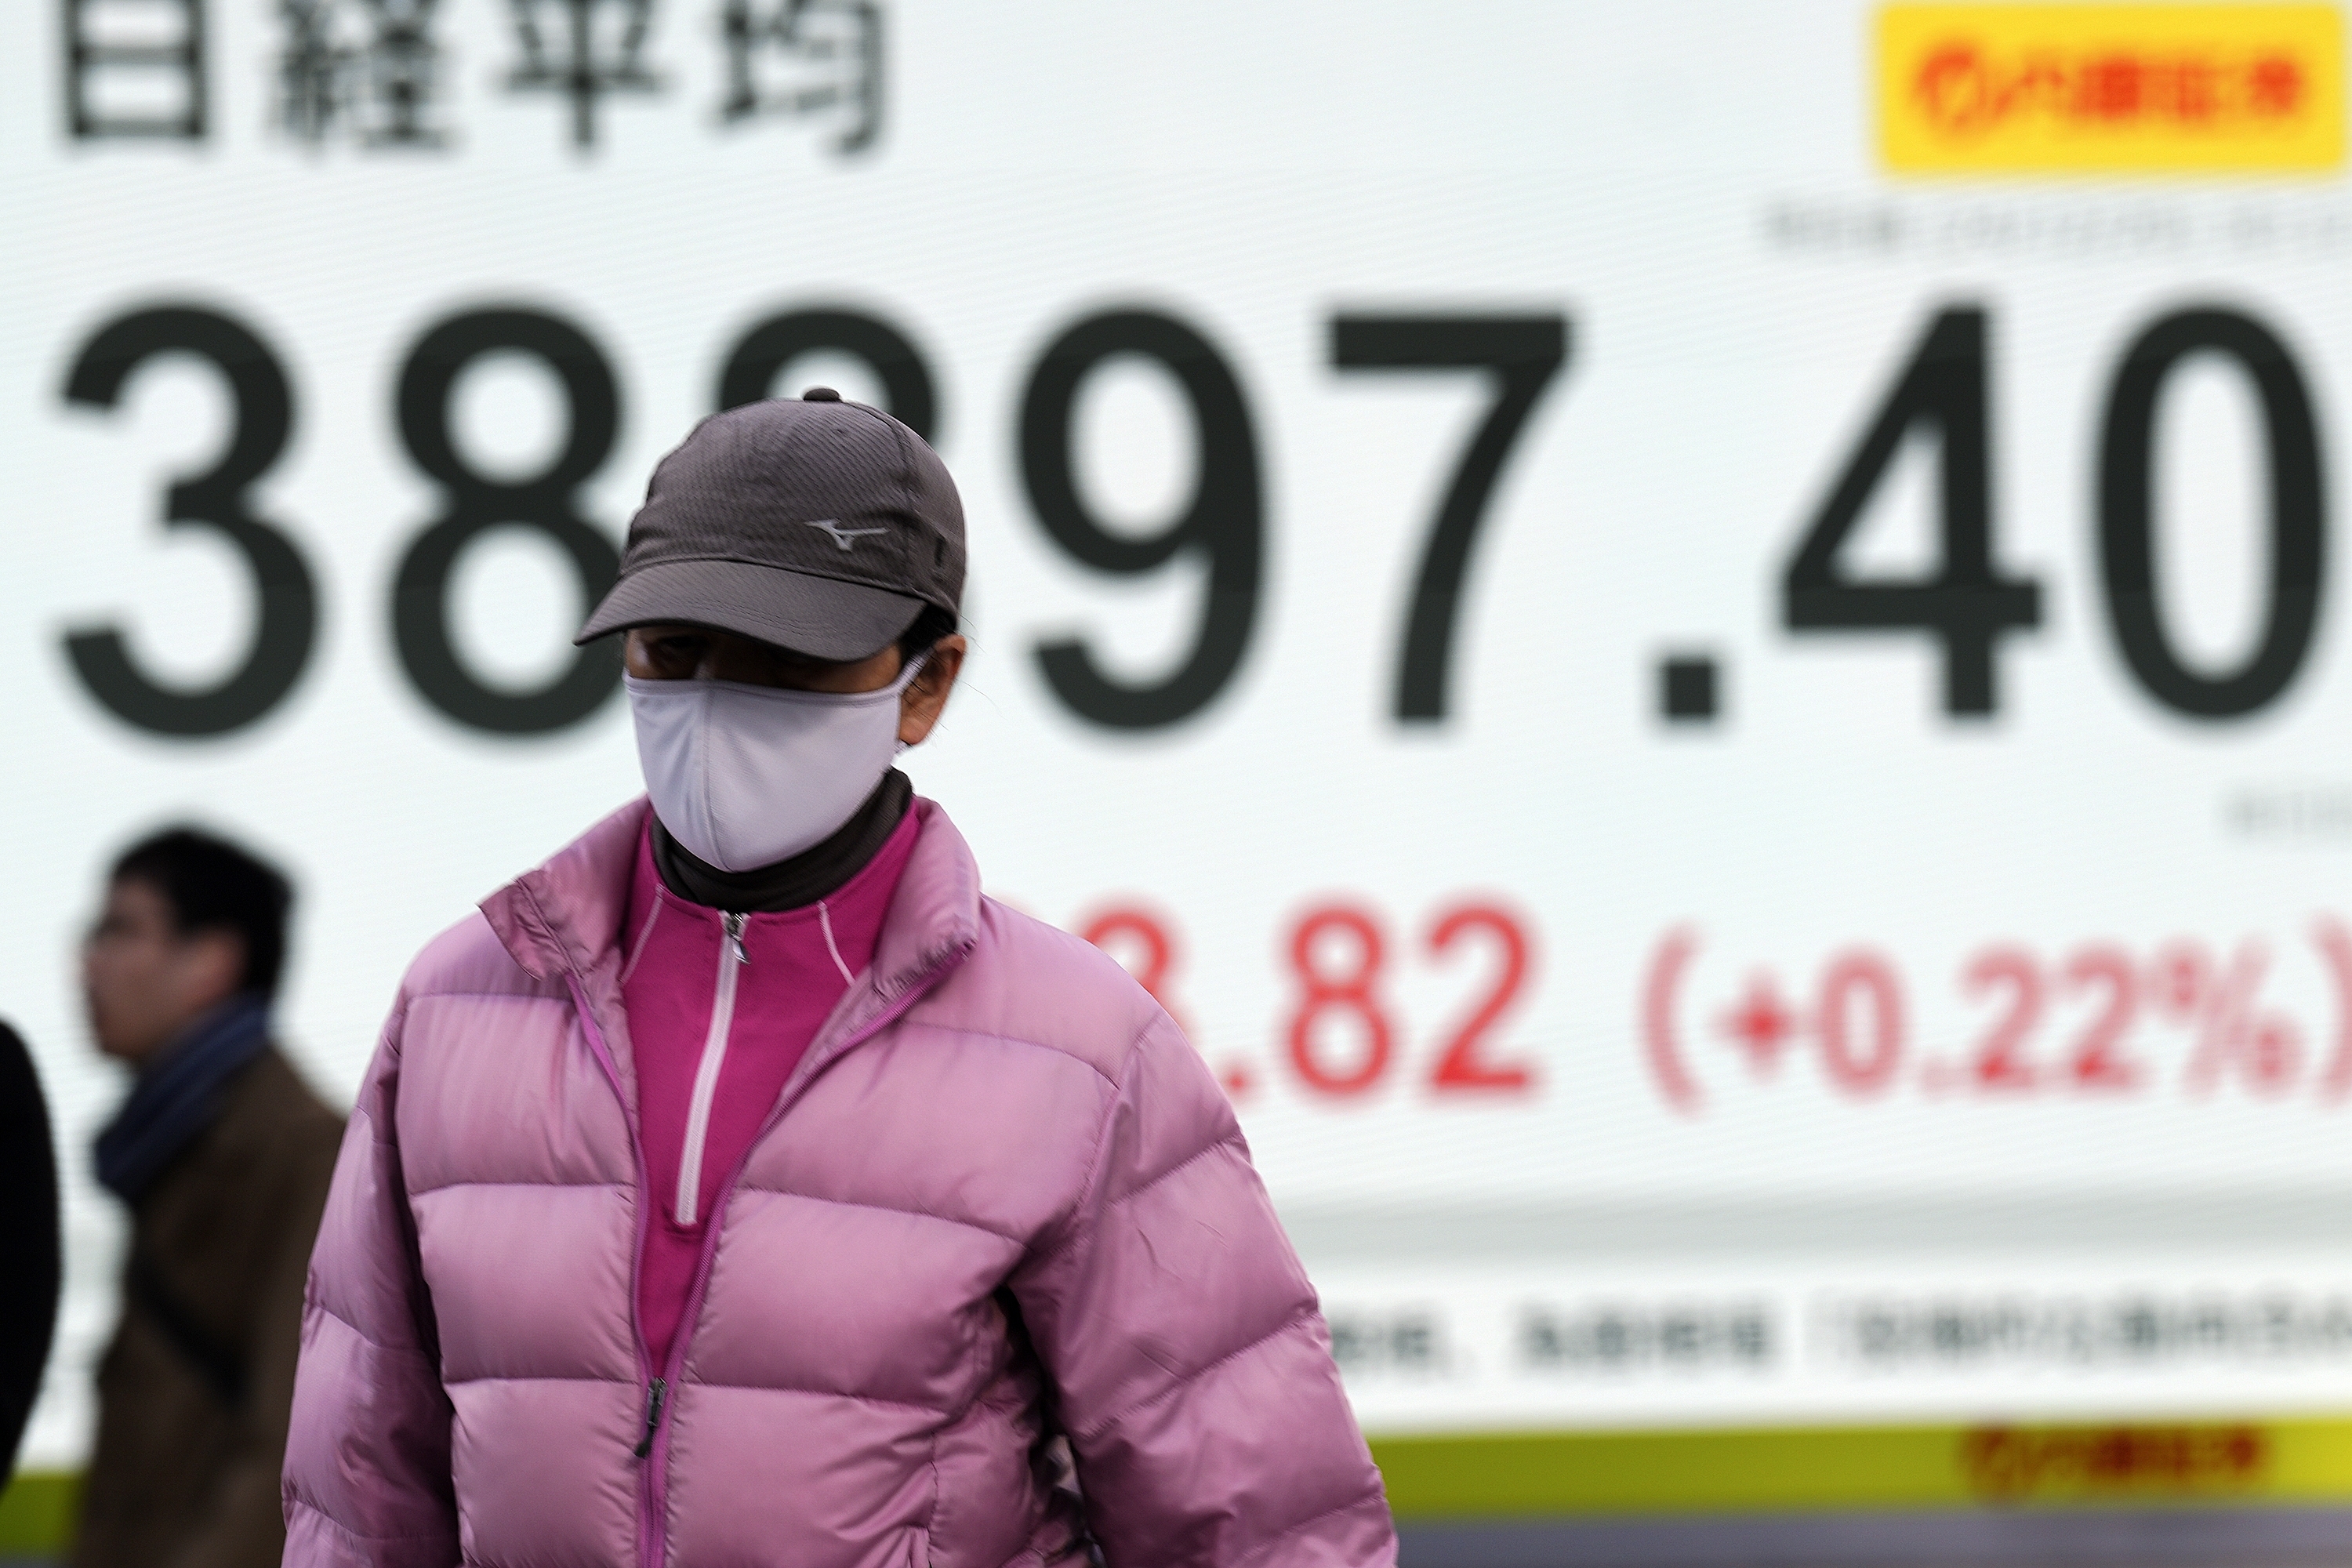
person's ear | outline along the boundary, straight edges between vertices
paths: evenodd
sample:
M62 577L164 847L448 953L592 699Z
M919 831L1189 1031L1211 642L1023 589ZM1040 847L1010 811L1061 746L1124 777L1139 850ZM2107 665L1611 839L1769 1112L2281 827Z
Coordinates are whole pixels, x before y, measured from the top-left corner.
M183 1004L192 1013L205 1011L236 994L243 987L247 960L247 944L241 932L223 928L206 928L184 938L179 962L179 984Z
M938 721L959 675L969 645L961 635L950 635L935 644L924 666L901 694L901 709L898 737L902 743L912 746L926 739Z

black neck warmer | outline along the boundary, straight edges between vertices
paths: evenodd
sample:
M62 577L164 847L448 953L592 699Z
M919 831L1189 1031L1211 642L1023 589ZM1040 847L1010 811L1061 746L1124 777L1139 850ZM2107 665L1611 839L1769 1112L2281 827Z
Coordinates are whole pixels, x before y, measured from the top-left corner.
M832 895L866 866L900 825L913 801L912 784L904 773L893 768L841 829L798 856L746 872L732 873L709 866L677 843L656 816L650 836L654 864L664 885L675 895L704 906L730 912L775 912L805 907Z

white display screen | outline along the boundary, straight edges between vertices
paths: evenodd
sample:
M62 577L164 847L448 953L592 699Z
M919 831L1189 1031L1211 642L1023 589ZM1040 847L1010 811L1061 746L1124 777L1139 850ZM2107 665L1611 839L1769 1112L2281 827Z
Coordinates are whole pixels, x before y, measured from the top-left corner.
M1875 9L1853 5L1034 5L442 1L440 5L99 0L0 13L0 192L9 214L0 454L11 488L0 661L11 673L0 1006L34 1045L62 1140L69 1279L60 1341L25 1464L79 1463L121 1226L87 1153L124 1085L88 1043L75 965L111 856L150 827L193 819L281 861L300 891L280 1033L321 1093L349 1102L403 967L423 942L641 788L614 662L569 644L657 458L724 399L831 384L926 427L960 482L970 528L969 664L942 728L903 765L972 843L992 895L1105 944L1154 987L1233 1092L1255 1158L1321 1290L1360 1416L1374 1433L2286 1413L2352 1405L2352 678L2340 521L2352 383L2352 210L2338 170L1906 176L1883 158Z

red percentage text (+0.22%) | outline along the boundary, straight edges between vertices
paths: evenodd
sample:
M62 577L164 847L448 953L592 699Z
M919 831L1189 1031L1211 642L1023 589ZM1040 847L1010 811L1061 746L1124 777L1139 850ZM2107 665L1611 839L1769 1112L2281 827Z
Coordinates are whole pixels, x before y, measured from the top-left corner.
M1332 899L1303 909L1278 935L1274 955L1290 980L1288 998L1274 1024L1271 1055L1296 1084L1312 1095L1347 1100L1409 1078L1435 1094L1522 1098L1535 1093L1539 1077L1532 1057L1504 1040L1502 1025L1531 992L1537 957L1529 923L1522 914L1493 898L1466 897L1446 901L1429 914L1417 950L1400 956L1387 923L1371 905L1354 900ZM1125 901L1101 907L1076 927L1079 935L1120 961L1181 1026L1187 1022L1178 986L1181 948L1173 921L1150 905ZM1412 1038L1387 994L1391 965L1411 961L1440 965L1482 945L1491 951L1491 978L1458 1016L1425 1042ZM1213 1064L1229 1094L1239 1100L1259 1085L1254 1064L1237 1058Z
M2194 1099L2234 1091L2268 1100L2302 1095L2326 1105L2352 1097L2352 932L2332 916L2315 921L2308 937L2335 994L2332 1018L2300 1017L2264 998L2274 954L2263 938L2249 937L2230 947L2182 937L2141 949L2098 940L2045 952L2017 943L1991 942L1968 954L1954 979L1958 998L1980 1015L1965 1039L1930 1044L1918 1040L1912 994L1894 960L1863 944L1832 952L1805 982L1787 986L1769 967L1751 968L1738 989L1706 994L1692 978L1700 939L1688 926L1669 930L1654 948L1641 996L1640 1042L1654 1086L1673 1109L1693 1114L1706 1107L1707 1070L1724 1063L1753 1082L1770 1083L1791 1056L1810 1053L1829 1087L1848 1097L1872 1100L1906 1090L1931 1098L2116 1097L2172 1089Z

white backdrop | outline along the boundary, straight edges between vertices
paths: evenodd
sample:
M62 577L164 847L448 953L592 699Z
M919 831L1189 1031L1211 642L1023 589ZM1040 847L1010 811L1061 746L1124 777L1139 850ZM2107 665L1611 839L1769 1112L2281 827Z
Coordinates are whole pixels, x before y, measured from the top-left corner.
M729 123L719 0L659 0L640 58L656 86L602 98L584 149L561 93L509 90L524 49L506 5L448 0L433 16L436 149L289 132L280 77L292 24L262 0L210 0L204 139L71 137L58 6L0 13L0 165L11 308L0 319L0 461L13 482L0 645L14 687L0 839L13 873L0 1005L33 1041L58 1110L69 1195L67 1324L26 1462L77 1461L120 1226L88 1178L87 1144L122 1086L89 1052L72 974L106 860L143 828L193 817L281 858L301 887L282 1032L322 1091L349 1099L401 968L420 942L638 787L624 704L534 735L469 728L423 695L394 646L392 584L412 543L453 504L404 444L394 391L420 338L467 311L536 311L585 334L618 386L617 437L564 507L616 542L654 461L713 405L721 364L757 322L800 310L855 311L891 325L923 358L971 524L972 659L944 728L907 766L972 840L994 892L1072 930L1139 911L1169 942L1159 986L1234 1093L1259 1161L1326 1295L1363 1416L1376 1430L2341 1406L2352 1397L2350 955L2343 551L2327 552L2308 641L2270 582L2273 550L2333 535L2352 378L2351 211L2339 180L1900 184L1873 155L1869 9L1851 5L963 6L884 0L878 130L857 152L848 100ZM1128 574L1092 570L1042 527L1021 462L1024 402L1048 344L1089 317L1165 316L1209 343L1239 390L1263 507L1204 522L1227 564L1263 560L1227 679L1172 722L1107 728L1059 695L1036 649L1076 637L1112 683L1157 687L1203 637L1205 549ZM2038 609L1992 638L1990 712L1948 712L1940 635L1791 631L1783 576L1859 443L1935 323L1981 324L1983 374L1991 570L2038 585ZM213 466L240 423L224 375L184 352L142 361L110 405L65 395L77 362L110 324L162 307L226 317L267 345L290 388L290 436L247 501L308 563L318 621L290 689L227 733L169 737L124 720L76 668L67 636L110 626L153 684L202 689L246 661L260 595L218 530L161 528L166 486ZM2133 673L2102 586L2101 465L2110 386L2151 324L2195 310L2252 321L2291 355L2315 438L2320 501L2273 531L2265 416L2246 361L2188 353L2147 417L2157 605L2186 681L2212 684L2282 623L2288 675L2236 717L2195 716ZM1504 375L1335 366L1335 318L1458 318L1433 353L1481 359L1495 318L1541 389L1507 443L1453 606L1442 717L1399 718L1397 672L1431 523ZM1195 494L1246 491L1248 452L1211 443L1169 367L1129 352L1083 378L1066 440L1079 494L1109 540L1159 536ZM460 553L446 600L457 656L486 688L529 691L566 668L581 589L544 531L503 526ZM511 353L476 362L448 400L467 472L525 482L564 444L572 416L545 363ZM1927 418L1911 425L1834 566L1856 581L1933 581L1945 563L1937 461L1977 471ZM847 10L835 52L769 39L757 61L804 86L856 77ZM772 384L883 395L873 366L840 351L802 356ZM1712 663L1713 718L1665 713L1666 661ZM167 0L93 0L89 26L172 31ZM101 108L173 103L169 73L105 85ZM1150 943L1132 919L1104 940L1140 968ZM346 3L340 41L364 47L372 13Z

